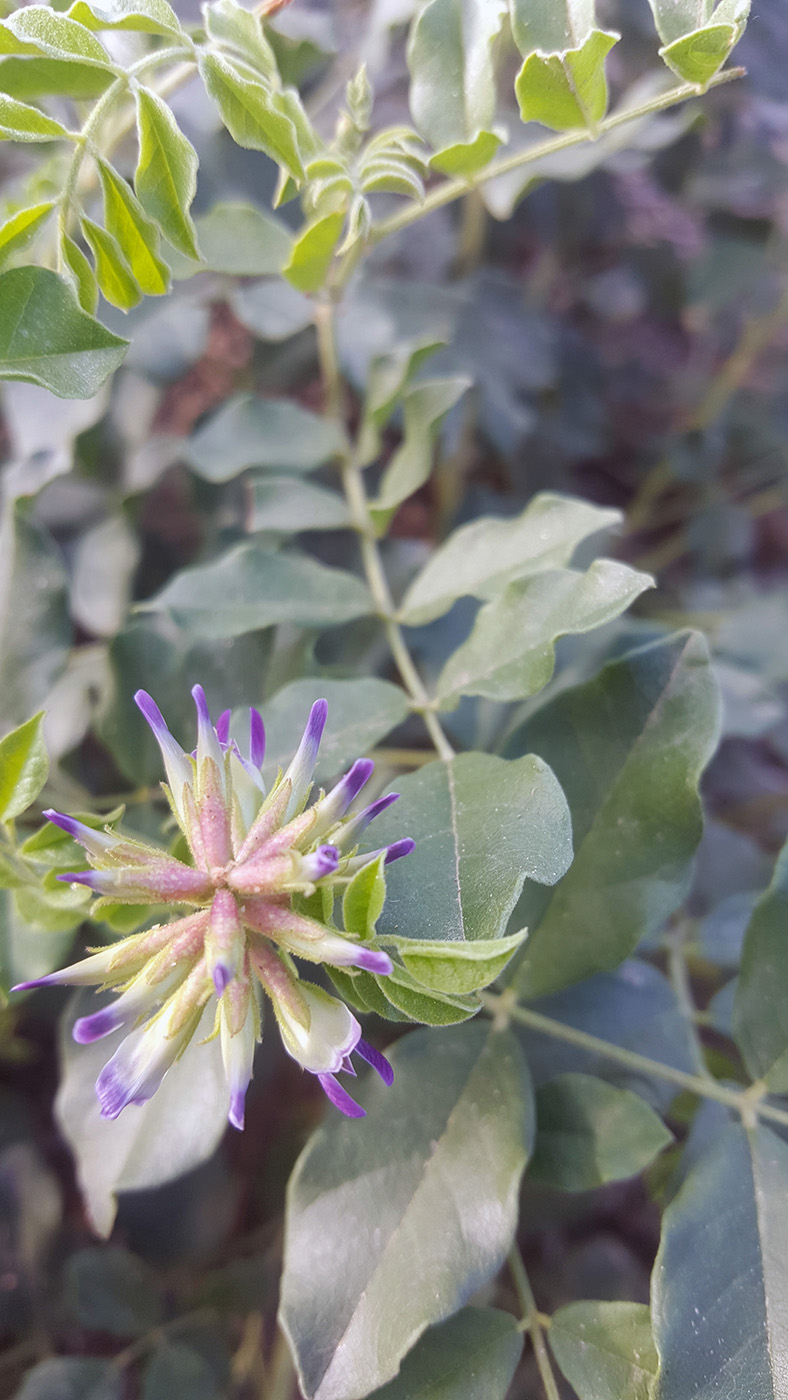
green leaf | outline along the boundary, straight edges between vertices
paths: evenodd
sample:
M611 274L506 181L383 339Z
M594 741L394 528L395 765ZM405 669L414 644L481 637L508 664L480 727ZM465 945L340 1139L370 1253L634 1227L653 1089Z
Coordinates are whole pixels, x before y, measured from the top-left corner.
M750 0L648 0L660 38L667 45L711 23L740 25L742 32L750 9Z
M537 50L544 54L555 53L580 46L596 24L595 0L509 0L510 17L513 37L520 53L526 55Z
M25 504L19 503L13 508L6 508L0 527L0 689L5 723L19 723L42 704L66 662L71 636L67 605L67 581L63 560L59 550L44 530L29 519Z
M0 140L31 141L50 141L54 139L74 139L71 133L58 121L41 112L38 108L28 105L0 91Z
M318 697L328 701L328 720L317 758L315 781L323 785L335 777L350 763L370 750L407 718L408 710L405 694L399 686L374 678L340 680L322 677L292 681L276 693L263 707L267 744L265 773L274 777L279 766L286 767L299 745L311 706Z
M493 48L503 22L506 8L505 0L429 0L418 13L410 34L407 57L411 75L410 108L417 127L437 150L476 141L480 133L488 131L494 117L496 94Z
M182 33L181 26L177 16L166 0L102 0L75 0L67 13L68 17L93 30L126 30L171 36Z
M430 166L441 173L453 177L471 178L488 165L497 152L501 144L502 136L496 131L482 130L472 142L454 143L444 147L430 157Z
M618 523L621 515L614 510L600 508L581 500L540 492L522 514L512 519L484 517L457 529L433 555L407 591L400 610L400 619L409 625L420 625L442 615L463 595L489 599L511 582L569 562L575 549L584 539Z
M179 624L205 639L219 640L284 622L318 628L346 622L373 612L373 602L365 586L354 576L343 570L328 568L302 555L276 553L253 543L243 543L211 563L182 570L155 598L141 606L144 610L169 611Z
M229 58L214 51L207 51L200 54L200 69L207 92L217 105L223 122L238 145L250 149L262 151L299 181L304 177L302 153L299 147L299 136L292 109L284 91L274 91L263 82L252 77ZM312 154L304 150L303 155Z
M49 217L54 207L54 202L49 201L21 210L6 221L0 228L0 268L6 265L7 261L27 247Z
M219 48L230 50L247 65L257 68L260 74L274 82L278 81L279 74L275 55L258 14L244 9L233 0L218 0L204 6L206 32Z
M93 253L95 261L95 272L99 287L106 301L126 312L140 302L142 294L139 284L132 273L116 239L104 229L83 214L80 221L83 234Z
M141 1395L141 1400L222 1400L228 1392L219 1385L212 1369L207 1362L196 1350L179 1342L166 1341L157 1346L146 1365Z
M449 706L463 694L480 695L499 701L513 700L533 695L548 683L554 671L556 640L563 635L588 632L619 616L644 590L655 585L652 578L613 560L597 559L585 573L568 569L547 571L509 585L504 592L480 609L469 637L446 662L436 685L437 698Z
M785 1393L784 1361L787 1349L788 1285L784 1261L788 1255L788 1217L784 1208L788 1183L788 1146L764 1125L748 1131L734 1123L716 1135L665 1212L661 1242L652 1279L652 1323L661 1365L652 1400L714 1400L741 1395L749 1400L781 1400Z
M13 1400L122 1400L125 1384L122 1372L109 1361L68 1357L59 1357L38 1363L28 1371L15 1395Z
M785 957L786 920L788 916L788 842L780 853L771 884L756 906L746 932L734 1009L734 1032L747 1069L754 1079L764 1079L773 1092L782 1093L788 1091L788 972Z
M98 300L98 284L90 263L80 247L66 234L61 240L61 246L66 274L82 309L92 316L95 312Z
M50 58L31 51L28 56L16 56L0 57L0 86L4 93L24 101L49 96L63 96L78 100L90 100L100 97L116 79L111 68L73 58Z
M139 87L137 91L137 114L139 157L135 177L136 195L146 211L160 226L169 242L188 258L199 259L195 229L189 210L196 191L198 160L193 147L180 130L168 105L150 89Z
M283 399L262 399L249 395L240 395L227 401L187 442L184 455L191 468L207 480L218 482L230 480L248 467L268 467L284 471L309 472L324 464L342 451L343 444L338 429L332 421L309 411L294 401Z
M0 54L35 54L61 60L79 59L83 64L96 64L103 67L111 67L110 57L102 45L84 26L44 5L33 5L17 10L0 24Z
M183 275L190 275L206 269L232 276L257 277L271 276L280 273L290 253L292 234L282 222L273 218L253 204L243 201L224 201L216 203L207 213L197 217L196 226L202 260L200 268L187 263ZM250 289L243 287L240 297L245 297Z
M40 899L32 909L31 893L35 895L34 887L30 886L12 891L4 889L0 895L0 985L4 992L20 982L37 979L63 964L73 940L74 929L85 916L85 902L81 910L75 910L71 919L64 918L62 911L54 929L43 927L35 917L39 914L46 916L46 905ZM23 896L21 909L17 896L20 892Z
M366 466L378 457L382 444L382 431L393 412L405 395L414 375L429 357L446 342L432 337L419 340L409 340L393 347L391 352L373 359L368 369L363 415L357 448L360 464Z
M261 474L251 480L251 502L247 518L247 527L250 532L269 531L292 534L304 531L345 529L352 525L349 509L344 499L336 492L303 480L285 476Z
M346 887L342 901L342 919L344 931L368 940L374 937L377 923L385 901L385 878L384 869L385 855L383 854L358 870Z
M344 213L336 212L325 215L308 224L295 239L289 259L283 269L283 275L293 287L304 293L314 292L323 285L341 235L344 223Z
M154 1328L161 1319L162 1306L155 1276L142 1262L127 1250L117 1246L111 1248L94 1246L79 1250L67 1260L65 1268L65 1297L68 1310L79 1325L89 1331L120 1337L140 1336Z
M553 54L532 53L527 56L515 82L515 90L523 122L537 121L552 129L561 131L585 127L593 131L606 112L608 95L604 64L605 58L620 36L610 32L593 29L580 47Z
M653 1109L637 1094L589 1075L572 1073L558 1076L538 1091L536 1102L538 1131L530 1172L535 1179L567 1191L585 1191L611 1181L626 1179L640 1173L672 1140L672 1136Z
M471 385L470 378L457 377L419 381L406 392L403 403L403 441L384 471L377 497L370 503L373 521L380 530L384 530L397 506L426 482L431 474L436 440L444 418Z
M660 55L671 70L685 81L704 87L722 66L735 46L741 34L741 29L732 24L710 25L684 36L659 50Z
M522 1352L522 1334L513 1315L495 1309L467 1307L438 1327L429 1330L403 1362L398 1376L371 1396L369 1400L504 1400Z
M229 1095L218 1040L199 1041L212 1032L214 1013L211 1007L182 1058L171 1068L153 1098L112 1122L101 1117L95 1091L96 1077L108 1059L107 1045L100 1041L88 1046L76 1045L70 1032L75 1019L98 1006L95 993L79 993L73 1000L63 1022L60 1044L61 1078L55 1105L56 1120L74 1155L78 1181L95 1231L104 1238L110 1234L117 1209L116 1192L143 1190L178 1177L210 1157L226 1128Z
M427 1326L450 1315L468 1296L496 1274L509 1247L516 1224L519 1181L532 1141L532 1111L527 1072L511 1035L472 1025L440 1033L416 1032L397 1043L391 1055L396 1074L391 1089L367 1076L358 1089L368 1115L363 1124L331 1116L310 1142L296 1166L288 1188L281 1321L293 1347L303 1392L311 1400L342 1400L365 1394L395 1376L402 1358ZM429 1260L422 1249L425 1237L430 1239Z
M128 184L105 161L100 160L98 164L104 199L104 219L107 232L114 237L121 250L131 272L142 292L148 295L164 295L170 288L170 270L158 255L159 243L159 231L157 226L146 214Z
M658 1368L658 1359L654 1343L648 1306L640 1303L618 1301L612 1302L581 1301L564 1306L552 1314L548 1336L551 1349L559 1367L581 1400L650 1400Z
M260 339L271 341L284 340L313 324L314 310L311 301L283 280L267 280L234 289L230 296L230 303L237 318Z
M406 968L418 982L433 990L443 991L456 995L463 995L486 987L498 977L526 937L526 930L503 937L472 942L437 940L432 941L401 938L395 942Z
M109 331L80 308L67 285L48 269L23 266L0 275L0 379L19 379L40 385L62 398L90 398L96 393L104 381L122 362L128 342Z
M467 1020L478 1012L480 1005L478 998L472 994L463 994L440 988L431 988L416 980L407 969L395 965L393 971L384 977L361 973L360 993L382 1017L390 1018L392 1006L396 1013L402 1013L408 1019L431 1026L450 1026ZM374 982L384 1005L379 1004L369 986Z
M531 754L512 762L484 753L464 753L447 762L433 762L397 781L400 800L375 820L374 843L384 845L408 834L416 840L416 849L407 859L392 864L387 874L387 899L379 931L381 937L439 940L492 940L500 938L526 879L551 884L561 878L572 858L570 821L566 800L552 772L542 760Z
M507 746L507 752L536 751L552 766L565 791L571 811L576 853L571 869L554 890L540 900L528 891L518 907L517 920L531 929L515 982L523 997L538 997L623 961L641 939L654 934L685 897L691 875L692 858L703 828L697 782L716 744L720 721L719 697L705 642L699 634L684 633L642 648L606 666L594 680L560 695L520 729Z
M17 817L29 807L38 795L47 779L49 768L49 760L42 734L43 711L5 736L0 742L0 821L7 822Z

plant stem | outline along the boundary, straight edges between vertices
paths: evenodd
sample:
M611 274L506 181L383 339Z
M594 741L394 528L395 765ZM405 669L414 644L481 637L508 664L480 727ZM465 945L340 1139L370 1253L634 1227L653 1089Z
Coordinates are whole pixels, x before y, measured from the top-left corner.
M470 188L533 163L570 147L592 141L623 125L667 109L700 94L698 86L686 82L636 107L620 109L600 122L594 132L586 129L573 130L534 144L494 161L471 180L459 177L448 179L429 191L422 204L412 204L374 226L369 237L376 242L416 222L426 214L467 194ZM734 68L718 74L707 84L707 90L743 76L743 68Z
M560 1400L560 1396L544 1336L540 1317L523 1259L516 1242L509 1251L508 1260L509 1268L523 1315L522 1321L530 1336L537 1364L547 1400Z
M420 713L438 755L446 762L454 758L454 751L433 709L431 700L411 656L396 616L396 610L384 569L373 522L371 517L362 473L348 444L341 463L341 478L353 525L358 534L364 572L378 615L383 623L389 646L414 709ZM315 321L327 409L345 433L344 395L336 349L333 302L326 300L315 307Z
M616 1062L629 1069L662 1079L694 1094L723 1104L739 1113L747 1123L755 1117L788 1126L788 1111L762 1101L767 1089L761 1081L744 1089L735 1089L722 1084L712 1078L693 1074L670 1066L553 1019L518 1003L505 993L501 995L485 992L481 995L485 1007L493 1014L503 1012L512 1020L533 1030Z

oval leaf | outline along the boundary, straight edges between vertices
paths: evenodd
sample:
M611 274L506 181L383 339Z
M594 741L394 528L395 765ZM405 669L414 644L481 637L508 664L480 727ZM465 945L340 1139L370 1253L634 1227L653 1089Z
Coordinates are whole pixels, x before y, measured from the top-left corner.
M81 309L68 286L51 270L34 267L22 267L0 274L0 379L18 379L37 384L63 398L89 398L96 394L104 380L122 363L129 341L113 334Z
M28 808L38 795L47 779L49 768L49 760L42 734L43 711L4 737L0 743L0 821L6 822L12 820Z

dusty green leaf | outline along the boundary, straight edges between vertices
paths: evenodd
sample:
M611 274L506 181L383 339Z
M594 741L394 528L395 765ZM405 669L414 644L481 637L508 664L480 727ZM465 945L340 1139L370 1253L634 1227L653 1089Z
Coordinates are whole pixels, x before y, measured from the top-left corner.
M251 531L271 531L292 534L304 531L344 529L351 527L351 519L346 500L336 492L294 477L260 473L251 480L251 501L247 518L247 528Z
M488 986L504 969L526 936L526 930L503 937L472 942L440 939L432 941L403 938L396 941L389 936L388 943L395 943L405 968L419 982L429 989L448 992L454 995L464 995Z
M230 480L246 468L263 467L295 472L309 472L328 462L342 450L342 440L335 424L330 420L307 410L295 401L283 399L263 399L248 395L240 395L228 400L187 442L184 455L189 465L202 477L217 482Z
M369 1400L504 1400L522 1352L522 1334L513 1315L490 1308L467 1307L438 1327L429 1330L404 1360L398 1376L371 1396Z
M0 269L6 265L9 260L17 255L29 245L49 217L54 207L54 203L50 201L21 210L9 218L0 228Z
M279 274L289 255L293 235L281 221L275 219L250 202L240 201L219 201L206 213L197 217L196 226L202 260L198 267L189 262L176 272L179 277L191 276L206 269L230 276L263 277ZM243 303L250 289L245 286L238 289L238 297Z
M112 333L82 310L68 286L49 269L23 266L0 274L0 379L21 379L38 385L63 398L90 398L97 392L103 382L122 363L128 342Z
M314 779L322 785L334 778L350 763L371 750L407 717L408 709L405 694L399 686L371 677L342 680L325 677L314 677L293 681L278 691L263 707L267 739L265 775L275 777L278 766L286 767L299 745L310 709L316 699L325 698L328 703L328 720L318 755Z
M0 693L3 698L3 715L6 723L20 723L42 704L66 662L72 635L67 606L67 580L62 555L48 534L31 520L23 502L12 508L6 507L0 527Z
M441 425L448 413L471 385L469 378L458 377L420 381L405 392L403 403L403 441L384 471L377 496L370 504L373 520L383 530L397 506L421 487L428 479L432 469L435 446Z
M82 309L92 316L97 308L99 290L94 271L83 250L66 234L61 239L61 245L65 274Z
M112 61L100 42L84 26L44 5L32 5L17 10L0 24L0 54L34 54L60 60L78 60L82 63L110 67Z
M77 21L90 30L126 30L171 36L181 33L181 26L177 16L166 0L75 0L67 13L69 18Z
M494 117L496 97L493 49L502 25L506 9L505 0L429 0L420 10L411 31L408 46L408 63L411 75L410 104L414 122L436 150L475 143L482 132L488 132Z
M610 32L593 29L580 47L560 53L543 54L539 52L530 53L525 60L515 82L515 90L523 122L537 121L552 129L560 131L586 127L592 130L604 116L607 108L608 94L604 63L607 55L619 36Z
M296 290L306 293L316 291L323 285L344 227L344 213L334 211L307 224L294 241L289 258L283 269L283 275Z
M241 544L210 564L184 569L153 599L141 606L146 610L169 611L177 622L195 635L214 640L236 636L283 622L314 628L333 626L370 613L374 606L365 586L354 576L343 570L329 568L302 555L277 553L252 543Z
M502 137L497 131L481 130L473 141L449 144L430 156L430 166L441 173L453 177L464 177L469 179L487 166L500 148Z
M773 1092L788 1092L788 970L785 957L785 944L788 915L788 844L780 854L770 886L755 907L746 932L734 1007L734 1027L736 1039L748 1070L754 1079L764 1079Z
M427 1326L454 1312L460 1303L496 1273L508 1249L516 1223L518 1187L532 1139L532 1111L527 1072L511 1035L472 1025L441 1032L416 1032L397 1043L391 1055L396 1074L391 1089L366 1077L357 1089L369 1116L362 1124L331 1116L313 1138L295 1168L288 1190L281 1320L294 1350L304 1394L312 1400L345 1400L368 1393L394 1376L403 1357ZM350 1209L354 1228L346 1227Z
M162 1305L155 1274L125 1248L92 1246L76 1251L67 1261L65 1271L65 1294L68 1310L80 1326L90 1331L121 1337L140 1336L152 1330L161 1319Z
M534 498L523 513L512 519L484 517L457 529L433 555L408 589L400 609L400 619L410 625L421 625L445 613L458 598L466 595L488 600L512 582L568 563L575 549L585 538L618 524L621 515L615 510L601 508L580 500L542 492Z
M609 1302L581 1301L566 1305L552 1314L548 1336L551 1349L559 1367L581 1400L650 1400L658 1368L658 1359L654 1343L648 1306L640 1303L617 1301Z
M556 640L563 635L588 632L619 616L645 589L655 586L652 578L614 560L597 559L585 573L569 569L550 570L511 584L504 592L480 609L469 638L453 653L444 666L436 686L437 697L449 705L465 693L503 701L531 696L548 683L553 673Z
M551 1186L570 1191L585 1191L611 1181L626 1179L639 1173L672 1141L672 1136L653 1109L637 1094L589 1075L569 1073L553 1079L539 1090L536 1101L538 1132L530 1169L531 1175Z
M253 77L229 57L214 51L207 51L200 55L200 69L207 92L218 107L222 120L233 138L240 146L264 152L299 181L304 175L303 156L312 153L299 150L299 136L292 107L284 91L275 91L268 84Z
M606 667L590 682L562 693L513 736L506 749L513 754L523 748L540 754L553 768L566 793L572 815L576 857L565 879L541 899L528 889L517 910L518 922L531 928L515 981L523 997L538 997L622 962L641 939L656 932L685 896L691 876L693 855L703 828L698 782L718 740L720 717L719 697L705 642L698 633L682 633L633 652Z
M59 122L36 108L0 92L0 140L29 141L49 141L59 139L74 139L67 129Z

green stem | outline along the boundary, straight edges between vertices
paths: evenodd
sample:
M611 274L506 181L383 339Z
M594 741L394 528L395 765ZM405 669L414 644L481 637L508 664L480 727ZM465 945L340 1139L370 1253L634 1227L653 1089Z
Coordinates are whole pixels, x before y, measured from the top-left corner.
M471 180L459 177L448 179L430 191L421 204L412 204L374 226L370 236L376 242L416 222L425 215L467 194L470 188L521 168L568 148L592 141L625 124L667 109L700 94L698 85L686 83L665 92L636 107L620 109L601 121L593 132L586 129L573 130L534 144L494 161ZM742 77L744 69L734 68L718 74L706 85L709 89Z
M510 1019L535 1031L575 1046L592 1054L606 1058L634 1071L662 1079L698 1096L719 1102L739 1113L746 1123L757 1117L788 1126L788 1111L762 1101L767 1089L761 1081L744 1089L730 1088L713 1079L683 1071L570 1026L517 1003L509 992L499 995L487 992L482 994L483 1003L492 1014L505 1015Z
M366 494L363 475L348 445L341 462L341 478L353 525L358 534L364 573L379 616L383 624L389 646L414 709L420 713L439 757L448 763L454 756L454 751L433 709L431 700L411 656L396 616L396 609L385 573ZM343 390L336 349L333 302L327 300L316 307L315 316L319 352L328 412L344 428Z
M560 1400L560 1395L545 1340L540 1316L521 1253L515 1241L509 1252L508 1265L523 1314L522 1322L530 1337L535 1357L547 1400Z

